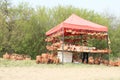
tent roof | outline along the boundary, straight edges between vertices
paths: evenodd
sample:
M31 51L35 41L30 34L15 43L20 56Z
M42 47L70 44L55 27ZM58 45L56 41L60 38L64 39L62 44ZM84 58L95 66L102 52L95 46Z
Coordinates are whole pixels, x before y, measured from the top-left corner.
M92 22L79 17L80 16L78 16L74 14L72 14L72 15L60 24L55 27L54 27L47 32L46 33L47 36L55 33L58 31L62 30L62 28L74 30L85 30L94 31L103 32L107 32L108 30L108 28L106 27Z

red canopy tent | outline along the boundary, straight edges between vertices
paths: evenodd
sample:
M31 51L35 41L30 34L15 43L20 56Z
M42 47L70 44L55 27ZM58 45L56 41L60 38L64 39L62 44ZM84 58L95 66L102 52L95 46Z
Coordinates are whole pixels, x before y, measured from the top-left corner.
M92 22L79 17L80 16L78 16L74 14L73 13L70 17L55 27L51 29L47 32L46 33L47 36L51 35L62 30L64 28L65 29L78 30L83 30L84 31L85 30L99 32L107 32L108 30L108 28L106 27Z
M49 35L52 39L53 37L54 36L59 33L61 34L59 35L63 34L62 37L63 44L62 42L63 46L62 44L62 62L65 62L63 61L64 55L63 57L64 47L64 40L65 42L64 36L65 36L69 35L67 31L70 30L73 32L76 31L81 33L77 35L79 35L83 32L94 33L94 32L101 33L105 33L105 36L108 31L108 28L105 26L100 25L84 19L79 17L80 16L78 16L74 14L71 15L71 16L61 23L59 24L55 27L54 27L47 32L46 31L46 35L47 35L49 39ZM107 39L107 43L108 41L108 36L106 37Z

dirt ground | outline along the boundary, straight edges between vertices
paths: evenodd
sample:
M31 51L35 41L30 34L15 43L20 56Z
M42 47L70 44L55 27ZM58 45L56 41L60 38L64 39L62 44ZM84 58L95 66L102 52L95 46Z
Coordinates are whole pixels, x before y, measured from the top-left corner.
M47 68L31 67L0 67L0 80L120 80L120 67L102 67L104 68L97 67L99 68L95 67L90 67L86 68L82 67L78 68L79 67L75 68L77 67L71 68Z

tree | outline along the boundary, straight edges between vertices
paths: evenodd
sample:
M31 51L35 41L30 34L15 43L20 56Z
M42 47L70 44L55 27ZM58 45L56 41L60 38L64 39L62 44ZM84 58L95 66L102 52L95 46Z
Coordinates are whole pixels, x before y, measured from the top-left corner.
M72 6L58 6L53 8L39 7L36 9L30 7L29 4L25 3L22 3L15 7L11 7L10 4L11 6L10 2L7 1L9 0L1 0L0 3L0 43L0 48L1 52L6 52L4 51L12 52L28 54L32 56L32 58L35 58L35 56L42 53L47 52L46 47L46 43L44 40L46 37L45 33L50 29L53 27L54 27L59 24L67 18L73 13L83 18L99 24L106 26L108 26L109 30L109 34L111 41L112 45L111 45L113 56L120 56L119 46L119 30L120 24L117 20L117 24L115 21L114 24L118 27L113 27L113 20L114 20L113 16L108 17L108 16L101 14L99 14L93 11L85 9L82 9L76 8ZM92 45L100 45L96 47L102 48L105 48L106 46L106 42L104 41L94 41L94 44Z

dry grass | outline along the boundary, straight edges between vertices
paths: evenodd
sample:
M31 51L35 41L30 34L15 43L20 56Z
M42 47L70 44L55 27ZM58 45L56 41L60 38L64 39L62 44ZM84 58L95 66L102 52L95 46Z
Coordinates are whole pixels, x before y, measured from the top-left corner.
M92 65L76 64L63 64L65 65L59 64L60 65L52 64L36 64L34 60L28 61L12 61L0 59L0 80L120 80L120 67L112 67L100 65Z

